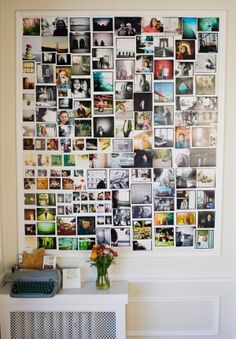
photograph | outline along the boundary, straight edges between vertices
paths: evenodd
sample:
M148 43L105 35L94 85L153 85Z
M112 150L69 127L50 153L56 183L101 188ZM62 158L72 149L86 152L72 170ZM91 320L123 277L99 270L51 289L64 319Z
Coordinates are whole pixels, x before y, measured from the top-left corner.
M133 36L137 35L141 33L141 17L137 17L131 16L133 17L124 16L126 17L115 17L115 34L118 36Z
M53 86L47 85L45 86L36 86L36 106L39 107L56 107L57 103L57 95L56 86Z
M130 245L130 227L115 227L117 228L112 227L110 230L111 234L111 246L114 247L129 247Z
M118 82L116 80L115 85L115 99L119 100L132 99L133 99L133 82L129 81L124 82L126 81Z
M121 208L117 209L113 209L113 222L114 226L130 226L131 224L131 210L128 208Z
M153 71L153 56L151 55L136 55L135 70L136 73L143 73L147 74L148 73L152 73Z
M80 216L78 217L77 218L77 231L78 235L94 235L96 234L95 229L95 217L93 216L83 216L85 217Z
M35 205L36 203L36 199L35 194L31 193L25 193L24 196L24 205Z
M177 168L176 171L176 188L196 188L196 172L197 174L196 168Z
M133 139L134 146L134 150L151 150L153 146L153 132L152 130L150 131L135 131ZM152 167L151 165L150 167Z
M56 240L57 240L56 237L50 237L46 236L48 237L37 237L37 247L39 248L43 247L47 250L55 250L57 249Z
M155 126L168 125L173 125L174 123L174 106L172 105L157 105L159 106L154 106L154 124Z
M142 19L142 32L145 33L154 33L154 34L158 33L162 33L163 31L163 18L155 17L145 17L143 18Z
M113 18L105 17L101 17L95 18L93 16L93 31L113 31Z
M176 60L194 60L195 58L195 40L177 40L175 41L176 51Z
M126 207L130 207L130 190L121 190L123 191L117 190L113 190L112 193L112 208L119 208Z
M72 55L72 59L71 74L74 76L79 76L90 75L90 56L86 55L78 55L74 54L76 55Z
M215 211L199 211L198 214L198 227L201 228L214 228L215 226Z
M125 59L127 60L116 60L116 80L132 80L134 79L135 61L133 60L129 60Z
M152 249L152 240L150 239L143 239L139 240L133 240L132 245L133 251L151 251Z
M182 20L182 38L185 39L197 39L197 18L195 17L183 17Z
M175 116L175 125L178 126L194 126L199 124L199 113L196 112L198 111L176 111Z
M69 236L76 235L76 218L72 217L57 217L57 235L65 236Z
M90 31L90 18L88 17L70 17L69 21L70 23L70 31Z
M131 58L135 57L136 47L136 41L135 39L119 38L119 36L116 40L116 57L119 58L125 59L127 58Z
M134 152L134 167L139 168L141 168L152 167L153 161L153 151L151 150L140 149L136 149Z
M155 82L154 85L154 102L162 102L160 103L167 102L173 102L174 100L174 83L172 82Z
M176 78L176 95L192 95L194 90L193 79L193 77L187 77L189 78L183 77L185 78L181 77L180 78Z
M174 145L174 129L172 128L154 128L154 146L155 148L164 147L173 147Z
M174 72L173 61L174 60L155 60L154 63L154 79L157 80L169 80L173 79Z
M74 120L75 124L74 128L75 130L75 137L91 137L92 135L91 122L92 124L91 120L80 119L76 119Z
M152 90L152 75L150 74L136 74L135 77L135 87L134 91L137 92L151 92Z
M111 241L111 233L110 228L102 227L97 227L96 230L96 234L97 244L110 245Z
M30 61L34 60L38 62L41 62L41 38L40 36L31 36L27 35L29 36L23 36L22 39L22 59L25 60Z
M152 112L135 112L135 124L134 129L137 130L151 130L152 128Z
M131 169L131 176L132 182L151 182L152 178L152 169L139 169L135 168L137 169Z
M46 64L38 64L36 65L37 77L37 83L55 83L55 67L54 65ZM30 79L28 78L24 78L22 79L26 81L23 81L23 89L31 89L30 86ZM62 75L61 77L61 81L63 79ZM33 85L32 83L31 88Z
M191 76L195 75L194 74L194 63L192 62L186 61L188 62L176 61L175 62L175 73L176 77ZM198 53L197 58L199 55ZM197 71L196 68L195 70Z
M215 95L216 93L216 79L215 75L197 75L195 76L196 86L196 94L199 95Z
M151 220L145 220L139 221L133 220L132 228L133 230L133 239L136 240L148 239L152 239L152 224Z
M39 36L40 34L40 18L23 18L23 35L32 36Z
M134 110L137 111L152 111L153 107L152 102L152 93L134 93Z
M134 167L134 155L133 151L132 153L125 152L127 153L112 153L110 154L110 158L109 167L112 168L129 168Z
M92 51L92 63L93 69L112 69L114 68L113 53L113 48L93 48Z
M70 52L73 53L83 54L86 53L90 53L90 33L88 32L70 32L69 37Z
M44 52L51 52L64 53L68 53L68 37L66 36L54 36L46 35L41 37L41 51Z
M67 36L68 34L68 18L66 17L43 17L41 20L41 35L44 36Z
M177 212L176 215L176 225L195 225L196 223L196 213L194 212Z
M158 247L174 246L174 228L172 227L155 227L155 235L154 233L155 239L155 246Z
M167 168L172 167L172 149L167 149L167 148L165 149L160 149L154 150L153 155L153 168Z
M214 168L201 168L197 169L197 187L206 188L214 188L216 185L216 169Z
M175 130L175 148L180 149L189 148L190 146L190 128L188 127L176 127Z
M90 98L90 91L91 93L90 86L90 79L86 78L73 78L71 81L71 90L72 98L77 99L86 98Z
M177 190L176 193L176 208L181 210L194 209L196 208L196 191L194 190Z
M99 138L103 137L105 138L110 137L114 137L114 117L110 117L110 116L108 117L94 117L93 120L93 125L94 137L99 137Z
M195 65L195 71L199 73L215 73L216 71L216 61L217 63L216 55L207 53L208 54L202 54L198 53Z
M193 227L188 227L184 226L186 227L176 227L176 246L179 247L192 247L193 245L194 232L195 228Z
M174 198L164 197L154 197L153 201L154 205L154 211L174 211L175 207L175 203Z
M91 106L91 101L85 100L75 100L74 98L73 103L74 103L73 118L90 118L92 117Z
M139 54L144 54L153 55L154 53L154 39L153 35L142 35L136 37L136 53Z
M152 205L135 205L137 206L132 206L132 218L135 219L141 219L152 218Z
M109 92L113 91L113 72L106 72L98 71L94 71L93 74L94 92Z
M78 248L78 238L68 237L64 238L62 237L58 237L58 249L61 250L71 250L69 251L76 250L77 252Z
M127 169L112 169L109 171L110 183L110 189L129 189L129 170Z
M56 208L37 208L37 220L42 221L54 221L55 219L56 212Z
M154 56L158 58L166 58L173 57L174 55L174 40L172 36L165 36L167 35L159 37L160 36L154 37Z
M152 202L152 184L146 183L134 183L136 184L131 184L131 200L132 204L151 204Z
M102 189L107 188L107 171L105 170L96 170L88 169L87 172L87 189Z
M173 182L165 182L163 179L162 181L156 182L153 185L153 197L157 198L160 197L173 197L175 194L175 183Z
M55 235L55 223L53 222L37 222L37 234L42 236L43 235Z
M211 132L211 128L209 127L196 127L192 128L192 147L210 147L211 145L212 140L210 132Z
M212 230L195 230L195 242L194 247L197 249L210 249L214 248L214 231Z
M118 152L116 153L123 152L121 153L132 152L133 150L133 141L134 140L125 138L126 139L112 139L112 148L113 152Z
M200 17L202 18L198 18L198 30L201 31L211 32L212 31L219 31L219 18L215 17Z
M196 148L190 150L190 166L193 167L207 167L216 166L216 149L204 148Z
M25 229L25 235L28 236L36 236L36 225L34 224L26 224L24 225Z
M165 34L169 34L180 35L182 34L182 18L180 17L165 17L164 20L164 30Z
M201 53L218 53L218 33L198 33L198 52Z
M98 32L94 33L93 34L93 46L104 46L108 47L113 46L113 34L111 33L102 33Z
M113 100L113 96L112 94L110 95L94 95L93 99L94 105L94 115L112 115L114 112Z
M155 213L154 216L154 222L155 226L168 225L174 225L174 213L172 212L162 212L160 213Z
M197 193L197 208L200 209L214 209L215 207L215 190L198 190Z

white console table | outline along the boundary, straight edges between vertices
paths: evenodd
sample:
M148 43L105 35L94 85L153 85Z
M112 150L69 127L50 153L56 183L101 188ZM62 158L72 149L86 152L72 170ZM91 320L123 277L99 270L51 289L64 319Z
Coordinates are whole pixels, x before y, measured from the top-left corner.
M103 291L96 289L95 282L83 282L81 289L61 289L59 293L52 298L11 298L9 294L10 288L10 283L5 284L0 290L0 312L1 334L2 339L126 339L125 312L125 306L128 302L128 282L111 282L111 289Z

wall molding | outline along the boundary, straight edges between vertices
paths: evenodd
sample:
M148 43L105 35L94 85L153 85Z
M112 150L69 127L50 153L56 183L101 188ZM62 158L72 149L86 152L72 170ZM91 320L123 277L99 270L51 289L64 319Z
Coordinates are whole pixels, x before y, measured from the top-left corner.
M158 304L164 303L168 304L169 303L197 303L202 302L204 308L204 303L208 303L213 306L212 319L211 325L208 329L202 328L201 330L201 324L199 321L199 329L188 330L182 329L164 329L157 330L159 329L151 330L139 329L135 330L135 329L127 331L127 337L157 337L161 336L165 337L170 336L176 337L199 336L214 336L219 335L220 308L220 299L219 295L214 297L194 297L186 298L188 297L179 298L181 297L167 298L144 299L134 298L130 298L128 306L133 303L137 304L134 309L139 309L138 303L160 303ZM195 321L198 321L197 317ZM183 325L184 328L184 322Z

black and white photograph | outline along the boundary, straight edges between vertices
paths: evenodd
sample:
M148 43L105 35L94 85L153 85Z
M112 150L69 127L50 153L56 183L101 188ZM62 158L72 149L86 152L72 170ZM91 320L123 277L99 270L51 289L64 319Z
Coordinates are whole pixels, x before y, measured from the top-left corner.
M208 167L216 166L216 149L204 148L197 148L195 149L191 149L190 152L190 166L193 167Z
M130 227L117 227L113 228L113 226L110 231L111 231L111 246L114 247L129 247L130 245Z
M105 170L96 170L88 169L87 172L87 188L90 189L106 189L107 187L107 171Z
M135 57L136 47L136 42L135 38L133 39L119 38L119 36L116 40L116 57L119 58L125 59L127 58L131 58Z
M111 48L93 48L92 51L92 61L93 69L113 69L114 65L113 56L113 49Z
M86 53L90 53L90 33L88 32L70 32L69 38L70 40L70 52L73 53L83 54Z
M131 222L131 210L128 208L123 208L119 209L113 209L113 222L114 226L130 226Z
M113 208L117 208L130 207L130 190L113 190L112 193L112 206Z
M44 36L67 36L68 34L68 17L43 17L41 20L41 35Z
M136 74L135 77L135 92L151 92L152 90L152 75L150 74Z
M110 244L110 228L104 227L97 227L96 230L96 234L97 244L111 245Z
M39 107L56 107L57 101L56 102L57 98L56 86L36 86L36 106Z
M114 137L114 117L94 117L93 119L93 123L94 137L105 138L110 137Z
M88 17L71 17L69 22L70 24L70 31L82 32L85 31L90 31L90 18Z
M113 139L112 142L112 148L113 152L117 153L122 152L122 153L131 152L133 151L133 140L131 139L126 138L124 139Z
M196 188L196 172L197 174L196 168L177 168L176 171L176 188Z
M134 110L137 111L152 111L153 107L152 102L152 97L153 99L152 93L134 93Z
M196 72L203 73L216 73L216 65L217 59L216 54L212 54L208 53L206 54L202 54L198 53L197 56L196 60L195 67Z
M110 185L110 189L129 189L130 178L129 177L129 170L127 169L112 169L109 171Z
M181 210L194 209L196 208L196 191L194 190L177 190L176 193L177 198L176 201L176 208Z
M175 199L171 197L154 197L153 201L154 207L154 211L174 211L175 207Z
M155 45L154 52L154 56L157 57L162 58L166 58L173 57L174 55L174 40L172 36L160 36L162 37L156 36L154 38L154 47Z
M152 185L147 183L134 183L136 184L131 184L131 198L132 204L151 204L152 202Z
M100 32L95 32L97 33L93 33L93 46L109 47L113 46L113 35L114 34L105 32L106 33Z
M179 247L191 247L193 246L194 232L195 228L193 227L188 227L184 226L186 227L177 227L176 230L176 246Z
M141 219L152 218L152 205L134 205L136 206L132 206L132 218L137 219Z
M144 169L140 168L142 169L134 168L136 169L131 169L131 176L132 182L151 182L152 178L152 170L151 168L147 169L146 168Z
M109 167L112 168L129 168L134 167L134 153L127 152L125 153L111 153L110 156L110 162Z
M129 81L125 82L126 81L118 82L116 80L115 85L115 99L119 100L132 99L133 99L133 91L134 85L133 87L133 82Z

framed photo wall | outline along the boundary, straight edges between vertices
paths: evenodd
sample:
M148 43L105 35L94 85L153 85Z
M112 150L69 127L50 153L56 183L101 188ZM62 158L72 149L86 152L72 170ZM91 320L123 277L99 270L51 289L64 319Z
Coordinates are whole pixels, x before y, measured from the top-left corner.
M147 252L151 255L219 255L221 227L221 194L223 159L224 92L225 13L221 11L198 11L189 13L176 11L137 11L126 11L30 12L17 12L17 123L19 227L19 250L44 247L48 252L80 256L98 242L113 246L126 255L136 255Z

